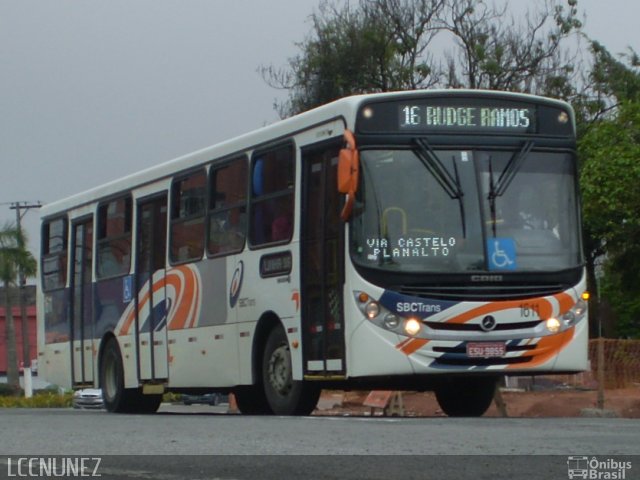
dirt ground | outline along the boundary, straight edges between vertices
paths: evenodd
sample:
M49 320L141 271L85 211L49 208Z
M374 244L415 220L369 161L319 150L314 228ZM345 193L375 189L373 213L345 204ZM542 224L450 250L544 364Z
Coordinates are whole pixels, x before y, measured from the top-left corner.
M574 389L565 388L540 391L516 391L502 390L501 394L509 417L572 417L585 416L584 409L595 409L597 405L597 390ZM372 408L363 405L369 392L352 392L324 391L314 415L372 415ZM604 409L614 412L615 416L623 418L640 418L640 385L628 388L605 391ZM401 398L405 416L424 417L446 416L440 409L433 393L402 392ZM485 415L494 417L502 415L494 402ZM373 409L373 415L382 415L383 409ZM396 396L395 406L399 403Z

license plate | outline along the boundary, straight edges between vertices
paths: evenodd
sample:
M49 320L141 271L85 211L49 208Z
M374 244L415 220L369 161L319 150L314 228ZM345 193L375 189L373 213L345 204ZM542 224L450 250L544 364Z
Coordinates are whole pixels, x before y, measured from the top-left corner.
M481 358L500 357L505 356L506 350L506 346L504 342L469 342L466 346L467 357Z

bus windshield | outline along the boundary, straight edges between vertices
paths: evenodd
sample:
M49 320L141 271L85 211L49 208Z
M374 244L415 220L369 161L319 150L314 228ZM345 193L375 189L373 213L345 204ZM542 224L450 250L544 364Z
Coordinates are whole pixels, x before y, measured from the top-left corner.
M351 224L351 255L356 264L367 267L398 272L440 272L533 271L546 272L562 270L581 265L574 159L572 153L536 151L533 144L525 144L522 149L436 150L419 142L413 149L374 149L361 151L361 179Z

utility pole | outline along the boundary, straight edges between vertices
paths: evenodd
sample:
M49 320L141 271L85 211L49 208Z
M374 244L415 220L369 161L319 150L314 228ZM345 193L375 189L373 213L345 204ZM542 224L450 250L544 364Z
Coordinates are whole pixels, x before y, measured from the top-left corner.
M25 293L26 279L22 268L18 266L19 305L21 317L23 354L24 389L26 398L31 398L33 393L32 386L30 349L29 338L28 320L26 312L26 304ZM16 227L19 233L18 242L20 247L24 247L24 239L22 235L21 221L24 216L31 209L39 208L43 205L38 201L37 203L21 202L12 202L9 208L16 211Z

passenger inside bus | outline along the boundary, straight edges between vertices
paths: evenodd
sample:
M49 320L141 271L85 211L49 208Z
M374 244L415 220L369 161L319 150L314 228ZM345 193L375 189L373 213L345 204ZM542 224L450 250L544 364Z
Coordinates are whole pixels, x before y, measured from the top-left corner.
M550 228L548 219L545 213L543 199L539 198L534 188L530 185L526 185L519 191L517 204L518 212L518 221L522 228L528 230L545 230Z
M271 225L271 241L275 242L278 241L288 240L291 236L293 228L292 227L292 220L291 209L288 202L281 201L277 207L277 213Z

